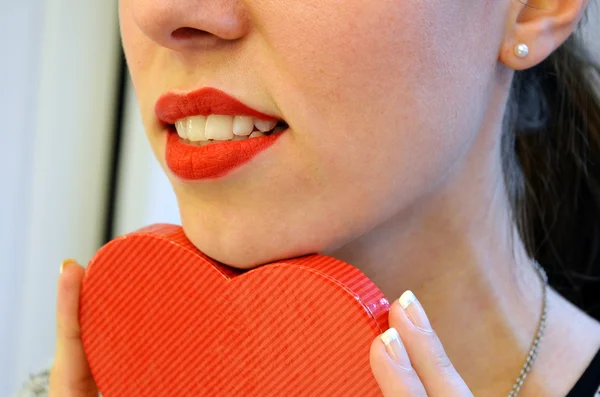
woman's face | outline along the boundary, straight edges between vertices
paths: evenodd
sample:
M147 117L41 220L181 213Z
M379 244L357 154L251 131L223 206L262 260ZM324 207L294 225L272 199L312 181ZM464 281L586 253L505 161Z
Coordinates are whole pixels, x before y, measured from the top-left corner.
M510 1L432 0L293 0L120 0L120 15L124 45L148 138L157 157L174 186L186 235L200 250L223 263L245 268L287 257L332 250L363 236L436 189L464 158L480 128L493 91L499 51ZM167 131L154 112L157 99L167 92L189 92L206 87L216 87L255 109L284 120L290 126L271 147L241 167L218 179L191 181L181 179L170 170L165 159Z

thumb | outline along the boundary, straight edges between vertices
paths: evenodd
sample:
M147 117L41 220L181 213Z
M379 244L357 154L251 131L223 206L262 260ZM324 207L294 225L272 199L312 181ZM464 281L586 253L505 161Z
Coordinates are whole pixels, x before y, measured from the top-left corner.
M57 337L55 358L50 377L50 397L98 397L98 391L86 358L81 337L81 331L79 323L79 298L82 280L85 273L84 269L74 261L68 260L61 265L61 272L58 283L57 306L56 322L57 326Z

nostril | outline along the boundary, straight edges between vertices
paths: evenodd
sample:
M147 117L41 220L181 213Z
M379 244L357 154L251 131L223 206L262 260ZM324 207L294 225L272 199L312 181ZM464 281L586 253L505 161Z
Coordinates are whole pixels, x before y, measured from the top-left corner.
M197 38L211 36L212 34L203 30L196 29L194 28L184 27L182 28L178 28L177 30L173 31L171 35L173 39L179 40Z

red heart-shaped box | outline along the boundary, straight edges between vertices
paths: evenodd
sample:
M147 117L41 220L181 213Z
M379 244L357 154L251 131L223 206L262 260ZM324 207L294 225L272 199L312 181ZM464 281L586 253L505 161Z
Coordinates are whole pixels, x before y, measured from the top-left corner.
M387 329L388 302L379 289L357 269L336 259L321 255L313 255L276 262L247 271L233 269L216 262L197 250L185 236L181 227L173 225L153 225L112 241L99 250L88 266L81 290L80 320L84 347L96 382L104 397L205 397L296 397L361 397L382 396L369 365L369 350L373 339Z

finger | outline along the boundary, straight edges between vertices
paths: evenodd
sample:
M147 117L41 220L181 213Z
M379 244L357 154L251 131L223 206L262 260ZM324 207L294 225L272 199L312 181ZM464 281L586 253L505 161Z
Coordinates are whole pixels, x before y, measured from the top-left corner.
M50 397L79 397L98 396L98 391L90 370L83 347L79 322L79 298L81 283L85 270L73 261L69 260L62 263L58 284L56 324L57 324L57 335L55 359L50 378Z
M430 397L473 397L466 384L456 370L448 357L442 344L437 335L433 330L423 307L411 291L406 291L398 301L394 302L390 308L389 319L390 326L395 327L398 331L414 368Z
M426 397L426 392L417 374L413 369L408 355L399 337L398 333L395 329L391 328L374 340L371 346L370 357L371 366L374 376L378 383L384 397Z

